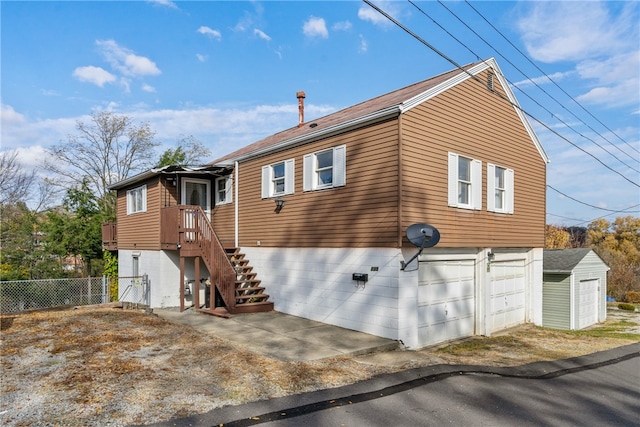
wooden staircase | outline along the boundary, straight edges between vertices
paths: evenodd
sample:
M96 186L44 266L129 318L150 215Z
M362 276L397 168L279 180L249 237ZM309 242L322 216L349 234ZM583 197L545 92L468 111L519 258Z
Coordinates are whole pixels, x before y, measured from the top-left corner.
M198 259L202 259L210 274L211 291L209 307L197 308L201 312L227 317L231 314L273 311L273 303L268 301L269 295L264 293L265 288L261 284L245 256L238 248L224 248L217 236L210 221L200 206L190 206L180 205L164 208L162 212L162 226L162 244L164 249L176 248L180 251L181 263L180 277L184 279L184 258L196 257L196 276L199 276ZM196 293L197 307L201 307ZM180 298L184 302L184 294ZM183 282L180 289L184 289ZM175 224L172 228L169 224Z
M243 313L269 311L273 310L273 302L268 301L269 295L264 293L265 288L261 286L261 281L257 279L257 273L253 272L253 268L245 257L245 254L241 253L239 248L226 248L225 250L231 264L236 272L235 291L235 313Z

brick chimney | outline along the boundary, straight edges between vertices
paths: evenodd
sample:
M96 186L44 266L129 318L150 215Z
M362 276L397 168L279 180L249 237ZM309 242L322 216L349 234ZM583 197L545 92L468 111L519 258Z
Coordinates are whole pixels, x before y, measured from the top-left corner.
M298 127L302 127L304 124L304 99L306 95L304 91L298 91L296 95L298 99L299 117L299 122Z

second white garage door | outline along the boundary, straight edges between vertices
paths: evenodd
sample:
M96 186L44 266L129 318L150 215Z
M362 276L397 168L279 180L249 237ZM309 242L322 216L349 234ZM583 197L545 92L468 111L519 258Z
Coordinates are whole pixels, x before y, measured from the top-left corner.
M436 261L420 262L419 273L418 302L418 335L421 346L426 346L450 340L474 335L475 327L475 265L473 260L459 260L457 261Z
M525 260L514 260L508 261L492 262L490 267L491 287L491 332L499 331L509 327L524 323L525 319Z
M578 322L577 329L581 329L597 323L598 319L598 297L599 279L580 280L577 292L577 312Z

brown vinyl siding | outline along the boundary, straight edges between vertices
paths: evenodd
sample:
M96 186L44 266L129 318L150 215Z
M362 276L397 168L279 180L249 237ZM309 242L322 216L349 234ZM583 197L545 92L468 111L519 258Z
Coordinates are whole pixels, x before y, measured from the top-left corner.
M278 153L241 163L239 167L240 179L240 246L256 246L259 240L261 246L312 247L384 247L395 246L397 241L397 184L398 180L397 147L397 122L393 120L378 124ZM303 155L346 144L346 186L315 191L303 192ZM291 158L295 159L295 194L283 196L287 203L280 213L276 214L274 199L261 199L261 167ZM223 234L226 241L228 233L225 229Z
M407 112L402 119L402 150L403 165L402 192L403 213L402 230L414 222L427 222L437 227L441 234L440 247L544 247L546 165L511 104L491 92L477 80L469 79ZM482 210L478 211L448 207L448 151L482 161ZM514 202L515 210L513 215L487 212L487 162L514 170ZM478 76L481 81L486 81L486 71ZM496 79L496 89L504 94Z
M233 203L225 204L214 207L212 211L212 223L216 234L224 247L235 247L235 195L234 193L234 199ZM235 186L235 181L233 185Z
M117 214L118 220L117 224L118 244L119 249L160 250L160 215L161 203L163 199L163 186L160 186L159 177L155 177L146 182L147 188L147 207L146 212L144 212L127 215L126 196L127 190L139 187L142 184L131 186L133 187L118 191L117 204Z

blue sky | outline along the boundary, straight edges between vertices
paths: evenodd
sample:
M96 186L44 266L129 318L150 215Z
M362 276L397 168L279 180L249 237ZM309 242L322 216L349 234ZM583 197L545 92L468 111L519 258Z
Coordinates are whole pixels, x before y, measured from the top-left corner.
M174 2L165 0L117 2L59 2L1 1L1 150L18 149L23 166L35 169L42 163L45 149L75 133L75 124L95 111L108 110L150 123L164 149L175 145L184 136L193 135L212 151L211 160L266 136L298 124L296 91L305 90L305 119L310 120L456 67L361 1ZM600 216L640 215L640 2L429 2L377 1L377 5L459 65L495 56L523 109L545 124L530 120L552 162L548 166L547 224L582 225Z

